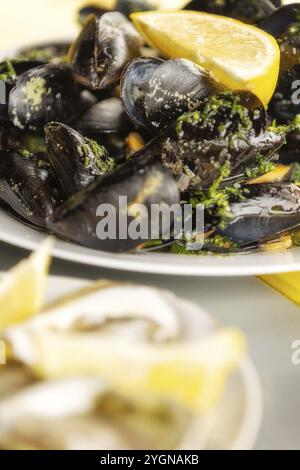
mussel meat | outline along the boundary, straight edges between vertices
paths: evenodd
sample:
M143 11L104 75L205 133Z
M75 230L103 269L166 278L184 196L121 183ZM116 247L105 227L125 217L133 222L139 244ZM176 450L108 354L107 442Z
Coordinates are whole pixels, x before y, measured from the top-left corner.
M120 13L116 12L110 13L106 13L99 18L93 15L87 20L81 33L70 49L69 54L69 61L72 65L75 76L79 83L92 89L101 89L113 84L119 79L123 68L129 61L140 54L140 48L144 42L128 19Z
M273 238L279 234L293 229L300 225L300 189L294 184L281 183L277 184L248 185L244 201L233 201L230 206L232 216L227 227L221 233L237 243L242 245Z
M110 133L125 132L129 132L131 126L124 109L122 102L120 98L113 97L100 101L89 108L79 119L76 124L76 128L84 134L93 136L96 134Z
M187 113L178 118L176 122L166 129L161 135L154 139L143 149L135 155L135 159L144 154L156 155L171 172L177 181L181 191L194 188L204 188L210 186L220 174L221 169L224 164L230 167L230 171L224 181L228 184L232 184L237 180L247 179L247 174L250 169L255 169L261 166L261 160L268 162L278 160L278 151L284 142L284 136L267 130L265 109L258 99L249 92L225 92L204 99L195 111Z
M8 111L10 119L17 128L34 130L41 129L47 122L57 120L68 123L76 119L82 111L81 92L73 80L72 71L67 65L62 65L47 64L32 69L19 76L16 85L9 95L9 106Z
M128 230L132 223L140 227L147 226L149 231L159 233L163 237L169 235L162 232L171 228L162 226L161 221L156 217L152 217L151 207L155 204L166 204L170 206L179 202L179 193L175 182L169 171L164 168L155 159L149 160L148 155L146 158L132 159L121 165L113 172L99 178L84 190L77 194L59 208L49 222L48 228L55 234L63 238L88 247L104 251L125 252L136 248L151 237L150 233L142 233L138 236L128 236L128 233L122 235L122 216L126 217L126 225L123 229ZM108 217L112 218L111 222L115 229L115 236L110 235L105 238L98 235L98 224L105 224L108 230ZM120 202L120 197L126 198L125 208ZM100 204L106 213L99 213ZM146 211L140 209L142 203Z
M252 24L258 23L269 16L276 11L276 7L271 0L221 0L193 0L184 8L190 10L195 10L231 17Z
M115 166L113 159L109 157L108 153L104 147L91 140L84 137L73 129L63 124L56 122L51 122L45 126L47 153L51 164L55 173L57 181L64 194L68 197L78 192L86 187L91 183L99 176L113 170Z
M45 161L27 152L18 152L0 151L0 200L6 204L16 215L28 223L40 228L45 228L46 224L46 219L53 213L54 209L60 202L59 192L56 187L55 180L52 174L51 169Z
M132 61L123 72L121 83L121 95L126 111L133 122L144 127L156 133L163 127L173 121L183 113L195 109L203 98L217 93L222 88L208 74L205 70L188 60L182 59L175 59L164 62L156 58L140 58Z

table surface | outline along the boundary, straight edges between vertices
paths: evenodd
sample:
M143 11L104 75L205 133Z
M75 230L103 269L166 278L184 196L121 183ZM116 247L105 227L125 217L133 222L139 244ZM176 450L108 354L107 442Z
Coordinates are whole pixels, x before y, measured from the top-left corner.
M250 355L257 368L263 386L264 398L264 413L262 427L256 445L256 449L300 449L300 366L293 365L291 359L293 342L300 338L300 308L290 302L256 278L238 278L234 279L218 278L199 278L169 277L153 275L146 275L101 269L58 260L54 260L51 271L53 275L66 276L94 280L102 278L148 284L168 289L180 296L198 303L225 325L238 326L246 333L248 339ZM0 271L6 271L26 255L24 250L0 243Z

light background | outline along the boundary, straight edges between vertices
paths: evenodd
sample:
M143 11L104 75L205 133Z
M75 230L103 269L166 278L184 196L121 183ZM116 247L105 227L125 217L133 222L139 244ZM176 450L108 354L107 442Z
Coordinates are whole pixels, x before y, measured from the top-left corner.
M76 11L79 5L86 3L104 2L109 0L14 0L0 0L0 50L5 51L21 45L25 45L32 44L36 42L54 39L68 38L74 36L78 30L76 23ZM178 0L162 0L168 2L168 5L178 3ZM283 3L293 3L293 0L287 0Z

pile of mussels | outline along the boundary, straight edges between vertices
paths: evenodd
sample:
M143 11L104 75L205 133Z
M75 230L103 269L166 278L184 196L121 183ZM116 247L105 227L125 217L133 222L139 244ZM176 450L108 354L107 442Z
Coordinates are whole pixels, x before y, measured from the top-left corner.
M97 236L98 208L100 204L111 204L119 211L119 196L127 196L129 206L140 202L150 208L151 204L203 204L205 208L205 252L242 252L274 246L288 246L297 241L297 228L300 224L300 190L296 183L300 181L300 100L292 100L294 82L300 78L300 3L282 7L280 1L258 0L192 1L186 8L230 16L256 25L275 36L281 49L281 70L277 88L267 112L256 97L249 92L226 90L201 68L188 60L181 59L163 60L157 52L147 47L128 18L131 11L151 8L150 1L117 1L116 11L108 12L89 5L78 12L81 32L73 44L48 44L18 51L16 56L0 63L0 79L6 95L6 104L0 105L0 204L13 215L33 227L87 247L116 252L145 249L162 249L177 253L186 253L185 240L175 241L175 235L163 242L127 239L102 240ZM142 223L143 214L137 213L136 218Z

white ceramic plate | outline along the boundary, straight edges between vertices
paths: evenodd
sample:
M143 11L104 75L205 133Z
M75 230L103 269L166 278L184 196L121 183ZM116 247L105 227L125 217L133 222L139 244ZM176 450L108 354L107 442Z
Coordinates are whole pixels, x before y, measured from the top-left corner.
M129 271L170 275L199 276L247 276L296 271L300 270L300 249L295 249L285 252L256 253L245 255L233 255L227 256L211 255L188 256L153 253L139 255L135 254L114 254L96 251L69 243L57 240L53 252L54 257L93 266ZM35 249L46 236L17 221L0 208L0 240L16 246L31 250Z
M224 396L219 405L201 419L202 426L203 431L199 433L199 424L197 425L199 440L199 448L203 449L246 450L253 448L261 425L263 405L261 385L255 367L248 358L242 365L238 372L232 376L226 388ZM62 295L68 294L86 285L87 281L73 279L71 278L49 277L48 284L48 288L47 301L51 302Z

